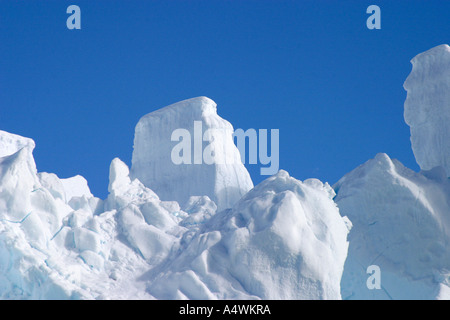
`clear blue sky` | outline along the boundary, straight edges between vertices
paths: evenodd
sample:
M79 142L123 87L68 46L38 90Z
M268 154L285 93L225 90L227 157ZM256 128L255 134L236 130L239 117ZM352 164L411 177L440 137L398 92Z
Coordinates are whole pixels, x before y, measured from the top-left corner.
M414 170L418 170L410 147L409 130L403 119L403 105L406 94L402 86L411 69L410 60L417 54L438 45L450 42L450 1L299 1L243 1L208 0L112 1L100 0L78 1L49 0L31 1L0 0L0 129L32 138L38 143L34 153L39 171L52 172L63 178L79 174L87 178L94 195L106 198L110 161L117 156L130 165L135 125L141 116L174 102L197 96L208 96L217 102L219 115L231 122L235 128L280 129L280 167L301 180L313 177L332 183L379 152L385 152ZM374 3L381 8L382 30L368 30L366 8ZM66 8L73 3L81 7L81 30L68 30ZM248 166L255 183L261 182L258 165Z

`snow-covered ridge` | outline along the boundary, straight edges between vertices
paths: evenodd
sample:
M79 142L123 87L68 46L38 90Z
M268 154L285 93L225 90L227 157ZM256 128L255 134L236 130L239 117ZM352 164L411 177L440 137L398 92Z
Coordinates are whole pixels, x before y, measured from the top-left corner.
M31 152L35 147L35 142L31 139L27 138L0 130L0 157L4 157L15 153L23 148L28 148Z
M297 181L283 171L256 187L237 203L232 210L218 212L215 203L207 197L191 197L183 209L176 201L163 201L137 179L130 179L128 166L118 159L111 161L109 195L105 201L93 197L88 191L74 196L73 190L79 188L80 178L65 180L76 184L66 192L67 187L55 174L37 173L32 155L24 148L12 155L0 158L0 267L0 298L5 299L88 299L167 298L214 299L219 298L340 299L340 280L348 246L346 239L350 224L340 214L332 199L334 193L331 187L317 180Z
M280 299L340 299L340 281L348 245L346 239L351 222L341 216L333 200L334 192L330 186L317 180L299 181L282 171L254 188L247 171L240 161L240 155L233 143L231 124L218 116L215 103L208 98L200 97L181 102L144 116L137 125L132 171L118 157L110 163L109 198L102 200L93 196L84 178L80 176L62 180L53 173L37 172L32 153L34 141L2 132L3 155L0 159L0 299L143 299L166 298L215 299L219 298ZM215 150L233 155L238 161L229 165L200 165L186 166L180 170L170 162L170 132L179 127L190 129L194 119L201 121L206 128L224 129L225 135L213 141Z
M405 105L405 119L411 127L413 149L422 172L414 172L382 153L346 175L332 187L316 179L299 181L283 170L254 187L243 163L179 166L171 162L171 133L178 128L193 130L194 121L200 121L205 128L223 129L224 135L214 141L213 150L241 159L231 137L233 126L217 114L217 106L210 98L202 97L185 100L146 115L137 124L131 169L117 157L111 161L107 199L98 199L90 192L87 181L80 175L65 180L52 173L38 172L32 153L35 145L31 139L0 131L0 299L450 299L450 183L448 179L449 143L445 119L449 116L449 46L443 45L417 56L413 61L413 69L405 84L408 95ZM381 289L371 291L367 285L367 267L377 265L381 271Z

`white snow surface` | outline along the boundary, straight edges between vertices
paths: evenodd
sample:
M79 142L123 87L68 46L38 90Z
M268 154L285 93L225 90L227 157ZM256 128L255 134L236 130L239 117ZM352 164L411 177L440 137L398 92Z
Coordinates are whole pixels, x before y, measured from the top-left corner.
M144 277L148 282L150 293L160 299L340 299L340 280L348 246L346 238L351 224L347 219L340 216L338 208L332 200L334 193L330 186L314 179L301 182L289 176L287 172L281 170L278 174L267 179L248 193L231 209L216 214L197 229L192 229L183 236L180 248L170 256L163 268L156 268Z
M405 167L398 160L392 160L385 154L380 154L343 177L334 187L337 194L335 200L342 214L346 215L352 222L353 226L349 236L349 250L342 279L342 298L350 299L450 299L450 219L450 183L443 169L436 169L429 172L417 173ZM369 290L366 284L369 275L366 271L370 265L379 265L381 273L381 290Z
M230 208L247 192L253 187L251 178L240 158L240 154L233 142L233 128L231 124L217 115L217 107L215 102L205 97L198 97L179 102L148 114L141 118L136 127L131 172L131 176L139 180L158 194L163 200L174 200L183 205L187 202L190 196L207 196L217 204L219 210ZM171 141L173 131L178 129L188 130L191 138L191 154L189 158L192 164L174 164L171 157L173 148L180 142ZM209 144L211 153L215 154L217 164L206 164L203 158L203 151ZM195 135L195 121L200 122L202 127L201 135ZM208 131L212 136L204 135ZM205 137L209 141L202 141Z
M79 175L73 177L65 179L60 179L60 181L62 185L65 192L66 198L69 202L71 198L79 197L93 197L93 196L88 186L88 184L87 180L83 177Z
M35 149L35 142L31 139L10 133L0 130L0 157L8 156L15 153L23 148L27 148L31 150Z
M334 193L330 186L317 180L297 181L283 171L265 181L245 195L233 208L219 212L214 202L206 196L191 196L183 209L176 201L164 201L137 179L130 179L128 166L117 158L111 161L109 195L105 202L85 193L78 197L65 194L62 180L53 174L38 173L30 149L24 148L11 155L0 158L0 299L197 299L243 298L254 299L340 299L340 280L348 246L346 238L350 224L347 219L341 217L332 197Z
M85 179L80 176L62 180L54 173L38 172L32 153L35 145L32 139L0 131L0 299L450 299L450 227L449 134L447 128L449 114L449 46L442 45L413 58L413 70L404 85L408 93L405 105L405 120L410 125L413 150L422 171L416 173L382 152L345 176L332 187L316 179L298 181L283 170L254 187L231 137L234 128L217 114L216 103L205 97L189 99L143 116L137 125L131 171L119 158L113 159L110 166L108 197L102 200L93 196ZM173 130L182 128L194 136L195 122L201 123L204 131L211 128L220 132L209 145L215 156L234 160L213 164L175 165L170 157L175 142L170 140ZM367 268L374 265L379 266L381 273L380 289L369 289Z
M411 60L412 66L412 71L404 83L404 87L407 91L407 96L404 107L404 117L406 122L410 127L412 148L417 162L422 170L430 170L436 167L440 166L444 168L448 177L450 177L450 60L450 46L443 44L418 55Z

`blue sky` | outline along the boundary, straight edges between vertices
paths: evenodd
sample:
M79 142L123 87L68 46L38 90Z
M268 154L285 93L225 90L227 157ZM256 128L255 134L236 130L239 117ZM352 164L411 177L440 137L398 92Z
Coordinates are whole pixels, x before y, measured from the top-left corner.
M54 172L63 179L80 173L87 179L94 195L106 198L110 161L117 156L130 165L135 125L141 116L172 103L197 96L207 96L217 102L219 115L231 122L235 128L280 129L280 167L301 180L314 177L332 183L379 152L385 152L414 170L418 170L410 147L409 130L403 119L403 105L406 94L402 86L411 69L410 61L416 54L450 41L450 1L282 1L169 0L151 1L70 1L56 0L24 1L0 0L0 129L32 138L38 143L34 153L39 171ZM81 30L68 30L66 7L76 3L81 9ZM366 8L374 3L381 8L381 30L368 30ZM266 178L259 175L259 165L250 165L249 169L255 184Z

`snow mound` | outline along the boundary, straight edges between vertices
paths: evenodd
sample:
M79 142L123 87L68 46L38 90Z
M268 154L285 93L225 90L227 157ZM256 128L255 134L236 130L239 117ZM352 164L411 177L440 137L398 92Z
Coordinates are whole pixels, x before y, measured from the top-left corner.
M230 208L247 192L253 187L250 176L240 159L240 154L233 141L233 128L231 124L217 115L216 103L207 97L199 97L179 102L148 114L140 119L136 127L131 172L131 177L139 180L158 194L162 200L173 200L185 205L191 196L207 196L217 204L219 210ZM190 164L185 163L175 164L172 158L172 151L180 141L188 144L189 153L187 157ZM174 136L179 142L173 140L172 134L177 129L186 131L191 139L185 140ZM203 151L209 143L209 154L215 156L215 162L211 164L203 158Z
M446 171L447 176L450 176L450 132L448 124L450 123L450 47L447 45L440 45L416 56L412 61L412 71L404 83L404 87L407 91L407 97L405 103L404 117L406 122L410 127L412 147L416 160L422 170L429 170L439 166L443 167Z
M435 170L424 174L416 173L406 168L398 160L392 160L385 154L378 154L375 158L362 165L345 176L334 187L337 194L335 200L342 214L347 215L352 222L353 227L349 235L349 250L342 279L342 295L344 299L422 299L449 298L450 249L450 184L443 171ZM370 275L366 271L370 265L379 265L381 273L381 290L369 290L366 283Z
M331 187L316 180L299 181L292 178L284 171L280 171L277 175L270 177L246 194L233 208L216 214L209 220L194 234L186 233L182 240L180 250L170 256L163 269L157 268L148 273L144 278L148 283L148 290L154 297L163 299L340 299L340 281L348 245L346 239L350 224L348 220L341 217L337 208L329 195L334 195Z

